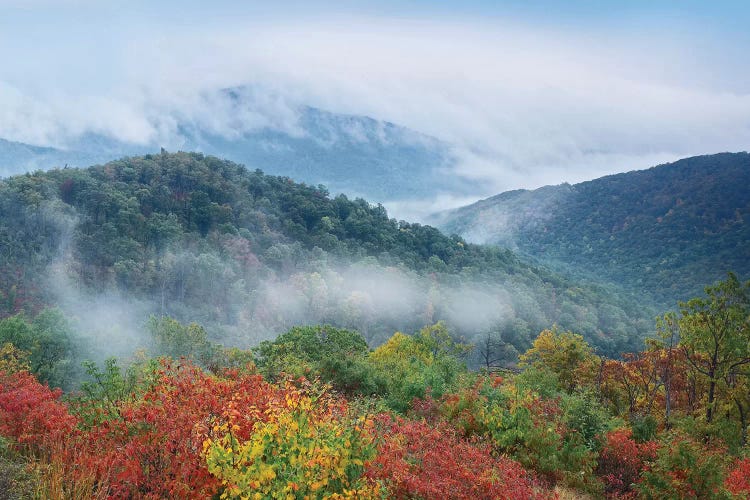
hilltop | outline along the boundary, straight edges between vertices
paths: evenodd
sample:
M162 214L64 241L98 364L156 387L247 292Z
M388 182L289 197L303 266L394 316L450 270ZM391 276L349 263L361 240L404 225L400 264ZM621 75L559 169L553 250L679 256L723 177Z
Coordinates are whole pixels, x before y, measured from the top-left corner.
M699 294L705 284L721 280L729 270L748 277L750 272L750 154L742 152L693 157L643 170L608 176L574 185L549 186L531 191L521 190L506 192L468 206L433 216L431 221L449 234L455 233L472 242L494 244L507 247L543 265L578 276L617 283L636 293L646 295L663 307Z

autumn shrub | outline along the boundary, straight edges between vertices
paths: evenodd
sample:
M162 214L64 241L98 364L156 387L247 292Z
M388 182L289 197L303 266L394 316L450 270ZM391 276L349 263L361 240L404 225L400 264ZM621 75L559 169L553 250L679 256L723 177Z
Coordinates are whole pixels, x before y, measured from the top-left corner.
M189 363L174 363L165 360L159 374L159 379L143 396L124 404L120 411L121 419L107 423L89 432L99 434L100 442L107 443L106 451L98 456L100 467L106 467L115 474L115 481L110 490L112 497L167 497L194 498L210 496L220 490L221 482L208 471L201 453L203 441L216 418L230 413L242 426L241 438L246 439L253 430L254 425L266 419L265 411L275 401L284 399L285 391L269 384L258 375L245 375L234 378L222 378L211 375Z
M63 392L58 389L52 389L42 384L27 370L14 373L0 372L0 435L11 438L20 446L37 456L47 456L52 452L51 444L73 434L75 430L77 421L68 411L67 406L59 400Z
M595 492L599 485L590 481L592 472L595 466L595 453L587 447L584 437L565 423L563 410L558 399L544 399L530 391L511 385L503 388L502 397L491 401L481 414L482 424L489 430L489 434L496 449L518 461L525 467L535 471L550 484L560 482Z
M84 422L69 413L66 405L60 401L60 393L41 384L28 372L0 376L0 434L13 439L19 448L40 459L46 483L44 497L166 498L207 498L221 490L221 481L209 472L202 454L202 444L211 428L209 424L229 412L242 427L239 438L248 439L255 425L267 420L266 411L272 403L283 401L291 388L281 388L268 384L258 375L244 375L233 379L215 377L189 363L176 363L164 360L155 375L157 379L146 391L133 398L129 397L114 403L108 417Z
M467 368L459 357L467 352L468 346L453 341L443 323L423 328L419 333L412 336L397 332L385 343L376 349L367 357L367 361L382 378L384 386L384 398L393 410L404 413L410 408L415 398L424 398L428 393L433 397L439 398L450 392Z
M597 467L595 473L601 478L605 485L605 492L609 495L617 497L635 497L635 491L634 486L640 481L640 475L648 468L648 463L656 458L658 443L652 441L640 443L634 439L632 431L626 428L621 428L608 432L604 437L604 442L598 458Z
M520 499L543 498L544 494L535 487L532 477L519 463L501 456L493 456L489 444L462 439L449 425L442 424L431 426L424 422L382 415L376 419L378 435L382 436L378 449L377 457L369 464L366 474L370 478L384 482L391 498L453 499L478 498L509 499Z
M640 496L649 499L659 499L668 498L673 499L708 498L716 499L729 498L730 494L723 487L728 459L726 449L723 445L696 439L681 432L670 432L663 440L658 450L656 458L642 475L642 479L636 488Z
M725 486L729 492L742 498L750 498L750 458L737 459L728 472L725 482Z
M374 456L375 451L371 420L364 416L355 417L351 415L342 401L323 395L313 397L309 394L289 391L285 399L274 404L266 411L266 421L256 424L248 440L237 437L241 424L230 413L212 430L217 437L207 439L202 443L208 470L220 479L224 488L221 498L317 498L338 495L349 498L378 497L379 486L376 482L362 477L366 461Z
M436 410L439 416L460 432L465 437L488 435L488 429L481 417L483 410L489 404L488 393L495 394L497 387L503 382L500 377L477 376L472 383L459 388L455 391L444 395L440 400Z
M69 394L67 398L71 403L71 412L78 417L82 426L90 428L107 420L113 420L121 418L120 411L126 403L140 397L147 391L152 389L158 378L159 363L153 359L141 358L124 369L120 367L116 358L108 358L101 367L93 361L86 361L82 363L88 378L81 382L79 391L73 394Z
M13 373L0 372L0 435L9 439L6 445L20 460L24 455L29 463L35 465L33 472L36 484L34 496L44 498L95 498L94 488L98 477L79 459L90 455L93 443L79 431L78 419L69 413L67 405L61 401L61 391L40 383L35 376L25 370Z

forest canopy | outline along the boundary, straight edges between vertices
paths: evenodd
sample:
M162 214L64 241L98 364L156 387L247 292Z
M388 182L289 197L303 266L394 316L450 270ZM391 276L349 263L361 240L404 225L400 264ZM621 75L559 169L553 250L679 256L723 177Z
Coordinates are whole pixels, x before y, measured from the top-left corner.
M602 352L614 355L635 348L649 329L655 311L643 306L636 297L617 290L571 280L524 262L508 250L470 245L458 236L447 237L434 228L389 218L384 207L329 194L323 186L308 186L201 154L164 152L83 169L60 169L7 178L0 183L0 316L37 312L45 307L58 305L86 333L89 344L106 343L100 359L149 340L144 325L151 314L202 324L210 341L243 348L271 338L296 325L327 323L360 331L372 347L385 341L393 330L415 331L425 325L444 320L455 337L474 343L486 338L506 346L510 360L530 346L534 333L555 324L578 331ZM122 319L103 324L91 316ZM136 339L119 346L122 338Z

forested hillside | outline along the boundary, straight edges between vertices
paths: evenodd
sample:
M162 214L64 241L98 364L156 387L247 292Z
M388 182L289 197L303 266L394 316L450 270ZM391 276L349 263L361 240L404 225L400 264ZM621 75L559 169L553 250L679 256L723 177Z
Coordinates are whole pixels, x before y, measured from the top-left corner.
M434 223L449 233L459 234L472 242L497 244L511 248L540 262L578 275L611 281L652 298L663 307L697 294L705 284L721 279L727 271L733 270L742 276L750 276L750 155L746 153L725 153L690 158L645 170L614 175L574 185L549 186L532 191L511 191L435 217Z
M395 330L411 331L443 319L455 335L472 342L483 339L501 347L510 360L528 347L535 333L554 324L581 332L602 351L616 355L638 344L656 315L633 298L601 288L583 286L522 262L509 250L472 245L457 237L448 237L431 227L390 219L383 207L343 196L330 197L324 188L308 186L201 154L163 152L84 169L60 169L8 178L0 183L0 314L7 316L23 310L31 314L47 305L58 305L90 332L93 346L99 338L105 351L120 346L132 350L149 314L167 315L205 325L211 338L229 345L250 346L299 324L329 323L360 330L371 345L379 345Z

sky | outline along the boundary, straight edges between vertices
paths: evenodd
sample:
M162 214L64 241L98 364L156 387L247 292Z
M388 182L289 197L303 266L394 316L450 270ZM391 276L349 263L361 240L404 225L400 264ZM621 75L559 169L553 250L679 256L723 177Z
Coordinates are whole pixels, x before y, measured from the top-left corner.
M750 148L750 2L692 1L460 1L230 1L0 0L0 138L61 147L82 133L96 132L134 143L170 143L181 120L205 123L227 135L262 126L293 130L295 106L311 105L335 112L368 115L432 135L455 146L458 174L484 181L494 191L592 179L610 173L638 169L692 155ZM240 84L254 87L257 111L237 117L215 112L205 95Z

